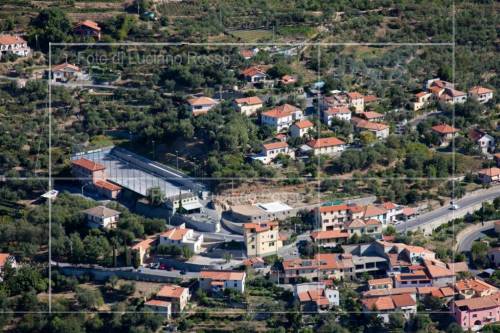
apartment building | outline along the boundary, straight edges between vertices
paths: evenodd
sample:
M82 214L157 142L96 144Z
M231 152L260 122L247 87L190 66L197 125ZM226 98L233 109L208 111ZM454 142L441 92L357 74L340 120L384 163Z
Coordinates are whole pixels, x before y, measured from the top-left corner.
M308 259L296 258L283 260L282 265L282 270L274 271L272 273L274 279L279 279L280 283L295 283L305 278L311 281L322 281L332 278L338 280L353 280L355 277L355 268L352 256L348 254L327 254L317 253L313 259Z
M252 258L253 256L264 257L270 255L277 254L277 252L282 246L282 242L279 235L279 227L278 222L263 222L259 223L244 223L244 239L246 248L247 256Z
M283 104L285 105L278 106L272 109L261 114L261 122L263 125L267 125L271 127L278 132L284 130L288 130L293 123L303 118L303 114L302 110L292 105L288 104Z

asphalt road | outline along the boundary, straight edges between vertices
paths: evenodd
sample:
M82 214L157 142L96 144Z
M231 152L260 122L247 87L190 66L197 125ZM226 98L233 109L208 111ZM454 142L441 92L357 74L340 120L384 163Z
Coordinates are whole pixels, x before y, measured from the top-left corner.
M478 229L473 230L462 239L458 245L458 252L466 252L470 251L472 246L473 242L486 236L485 232L494 229L494 225L493 222L491 222L487 224Z
M464 213L475 205L485 201L492 200L500 196L500 185L497 185L485 190L480 190L469 193L462 198L456 201L456 203L460 208L454 211L449 209L450 207L446 205L446 206L439 208L430 212L425 213L411 220L396 226L397 232L403 232L407 230L413 230L443 219L443 223L444 223L457 217Z

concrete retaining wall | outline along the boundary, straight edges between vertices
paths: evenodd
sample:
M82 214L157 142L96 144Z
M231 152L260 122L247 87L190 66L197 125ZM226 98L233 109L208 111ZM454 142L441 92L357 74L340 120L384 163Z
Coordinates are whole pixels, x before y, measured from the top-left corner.
M93 280L100 281L105 281L114 275L122 279L153 282L169 283L176 282L178 278L163 276L147 274L136 271L114 270L105 270L93 268L69 267L59 267L58 270L63 274L69 276L80 277L85 275L89 275Z

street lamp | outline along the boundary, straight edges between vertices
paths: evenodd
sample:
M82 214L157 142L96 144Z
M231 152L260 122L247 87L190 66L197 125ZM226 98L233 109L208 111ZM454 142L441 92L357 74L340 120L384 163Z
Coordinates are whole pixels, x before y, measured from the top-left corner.
M177 171L179 168L178 153L178 150L176 150L176 165Z
M81 186L81 195L84 196L84 188L89 185L90 185L90 183L86 183L88 184L83 184L85 185Z

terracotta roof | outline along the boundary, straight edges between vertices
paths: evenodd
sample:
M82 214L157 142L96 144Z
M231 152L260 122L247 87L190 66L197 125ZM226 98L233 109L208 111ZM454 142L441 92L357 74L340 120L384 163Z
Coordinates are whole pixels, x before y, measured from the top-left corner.
M164 285L157 294L156 296L158 297L179 298L181 297L183 293L184 293L189 289L181 287L177 285Z
M416 94L414 95L419 98L422 97L423 97L429 94L428 92L423 91L421 92L420 92Z
M146 250L150 248L152 243L156 242L154 238L147 238L149 239L142 240L131 247L131 249L136 250L141 249Z
M329 213L333 212L342 211L344 210L347 211L349 207L347 205L343 204L342 205L324 206L319 207L319 211L322 213Z
M383 208L371 205L367 205L364 210L364 216L365 218L382 215L387 213L387 211Z
M100 180L100 179L95 181L94 186L111 191L117 191L123 189L118 185L117 185L105 180Z
M61 71L66 69L70 69L74 71L80 72L82 70L77 66L72 64L66 63L61 63L63 64L56 65L52 67L52 71Z
M366 226L365 222L363 220L359 219L353 219L352 221L347 224L347 228L362 228Z
M191 229L185 228L173 228L166 231L161 234L162 237L167 238L171 240L176 240L174 241L182 240L184 237Z
M325 294L324 289L310 289L308 290L298 294L298 299L299 297L300 302L314 302L319 305L328 305L329 303L328 298L326 298Z
M402 214L406 216L408 216L415 215L416 213L415 209L411 207L404 207L402 210Z
M278 224L277 222L262 222L260 223L247 223L243 224L244 229L247 230L255 230L256 233L258 233L270 230L275 227L279 225Z
M435 95L439 95L443 90L444 92L444 88L436 86L433 86L429 88L429 91Z
M459 130L449 125L445 124L441 124L439 125L433 126L432 129L434 131L441 134L450 134L454 133L459 132Z
M381 278L377 279L371 279L367 281L368 285L373 286L378 285L391 284L391 286L393 282L391 278Z
M491 167L493 168L489 168L483 169L478 171L479 174L486 175L490 177L496 177L500 175L500 168L496 167Z
M103 165L95 162L84 158L80 158L82 159L73 160L70 162L74 165L76 165L93 172L103 170L107 168Z
M108 218L113 216L120 215L120 212L113 209L108 208L104 206L97 206L83 211L85 214L94 216L102 218Z
M98 31L102 30L101 29L97 23L93 21L89 20L85 20L85 21L79 23L77 26L85 26L91 29Z
M351 100L358 99L363 99L364 97L363 95L357 92L349 92L351 93L347 93L347 95Z
M454 286L457 291L462 292L460 291L472 290L478 293L489 290L494 290L494 291L498 290L497 288L481 280L474 278L472 279L468 279L457 281Z
M10 254L8 253L0 253L0 267L4 267L7 261L10 256Z
M376 131L380 131L388 128L390 127L386 124L379 122L371 122L360 118L354 117L353 116L352 120L355 126L359 128L364 129Z
M299 268L302 269L306 268L318 270L329 270L345 268L350 268L354 267L354 265L351 258L345 258L341 255L337 254L316 254L313 259L304 259L300 258L286 259L282 262L284 270L294 270Z
M416 305L416 302L410 294L402 294L400 295L394 295L393 294L392 299L396 308L400 308L405 307L412 306Z
M377 101L379 99L374 95L366 95L368 96L364 96L364 103L369 103Z
M311 237L314 241L318 240L329 239L348 238L349 236L350 235L346 232L342 232L341 230L331 230L327 231L317 231L311 232Z
M288 147L288 143L286 142L281 141L277 142L273 142L265 144L263 144L264 149L267 150L279 149Z
M364 224L369 225L379 225L383 224L378 220L376 219L370 219L364 222L366 223Z
M266 72L266 71L263 67L259 66L253 66L243 70L242 73L245 77L250 77L254 76L258 74L265 74Z
M492 93L493 91L491 89L479 86L474 86L476 87L472 87L469 91L470 94L478 95Z
M218 103L217 101L209 97L203 96L202 97L192 98L187 100L188 103L193 106L206 105L214 105Z
M372 310L379 311L394 310L395 306L391 297L392 296L380 296L382 297L377 297L373 298L363 299L362 302L365 308L370 311Z
M261 104L264 102L257 96L250 96L252 97L248 97L235 99L235 101L237 104L250 105L256 105Z
M301 129L312 127L315 125L310 121L306 119L302 120L301 120L293 124L295 126Z
M27 42L22 38L18 36L10 35L0 35L0 45L22 44Z
M258 263L260 263L262 264L266 262L260 257L251 257L253 258L249 258L243 261L243 265L248 266L252 266Z
M342 107L331 107L329 108L325 111L324 112L328 114L350 114L351 112L348 107L344 107L346 106Z
M456 262L454 263L448 263L446 264L447 268L456 273L468 271L469 270L468 266L466 262Z
M426 265L426 269L428 273L429 276L434 279L437 278L446 277L450 277L455 275L454 272L453 272L446 268L433 264L429 261L427 260L423 260Z
M500 293L498 293L489 296L472 298L469 299L457 300L454 302L456 307L460 308L465 307L469 310L473 311L497 307L500 305Z
M314 149L319 148L343 145L345 144L345 142L337 138L333 137L330 137L326 138L321 138L313 140L307 142L307 145Z
M159 307L170 308L171 307L171 303L167 301L155 299L153 299L146 301L144 304L147 306L152 306Z
M359 114L367 119L372 119L383 118L384 116L384 115L377 112L371 111L367 111L369 112L364 112Z
M251 50L246 49L244 50L240 50L239 53L243 58L250 58L254 56L254 52Z
M398 208L397 207L393 202L387 201L389 202L385 202L381 205L387 210L390 210Z
M233 280L237 280L241 281L245 278L245 274L244 272L236 271L201 271L199 277L203 279L209 279L222 281Z
M294 112L301 111L300 109L292 105L288 104L284 104L276 107L268 111L261 113L264 115L268 117L276 118L280 118L289 116L293 114Z
M391 295L408 294L416 294L417 292L417 288L415 287L402 287L400 288L391 288L375 289L369 290L363 293L363 296L366 298L372 297L387 296Z

